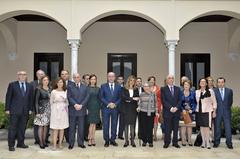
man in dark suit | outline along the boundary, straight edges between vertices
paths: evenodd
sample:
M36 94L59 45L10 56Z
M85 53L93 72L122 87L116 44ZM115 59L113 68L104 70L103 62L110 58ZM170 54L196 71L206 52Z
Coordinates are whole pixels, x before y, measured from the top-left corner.
M87 111L86 110L87 103L89 98L89 94L87 86L83 84L81 84L81 78L79 73L75 73L73 77L75 83L71 85L69 85L67 91L67 95L69 103L69 147L67 148L72 149L74 146L76 130L76 125L78 128L77 133L78 139L77 137L78 145L78 146L82 148L86 148L84 144L84 128L85 116Z
M30 84L31 84L33 88L33 93L34 91L33 96L34 99L35 97L35 91L38 86L39 86L41 78L44 76L45 76L45 72L42 70L38 70L36 73L37 80L32 81ZM38 125L33 124L35 125L33 125L34 131L34 137L35 141L34 144L39 144L38 129ZM34 105L33 108L34 115L35 113L36 112L34 108L36 107ZM33 105L35 102L33 98L33 100ZM47 138L46 139L47 141Z
M118 126L118 139L123 140L124 140L123 135L124 130L125 126L124 121L124 115L121 109L121 108L117 111L119 112L118 117L119 118L118 123L119 121ZM121 86L122 89L124 86L124 77L120 75L117 77L117 84ZM121 107L121 103L120 106L118 107Z
M179 148L181 147L178 144L178 131L180 115L181 103L181 92L179 87L175 86L174 85L174 76L172 75L168 75L166 79L166 86L161 88L161 95L163 107L163 113L164 123L166 128L165 129L164 146L162 147L167 148L168 148L171 141L171 136L173 130L173 136L172 143L174 147Z
M221 77L217 79L217 84L218 88L214 88L214 90L217 102L217 108L216 113L215 126L214 143L213 147L217 148L219 146L221 137L221 123L223 120L224 124L225 131L226 137L226 142L227 146L229 149L233 149L232 142L231 123L231 108L233 101L233 93L232 89L226 88L225 85L225 78Z
M11 82L8 87L6 95L6 105L5 109L6 113L10 115L10 119L8 135L8 141L9 151L15 151L15 141L17 135L17 147L20 148L28 148L28 146L24 144L25 135L25 131L29 114L33 113L32 112L33 96L33 90L32 86L28 83L26 82L27 76L26 72L24 71L20 71L17 73L18 79L18 81Z
M74 85L74 82L70 80L69 79L69 71L67 70L62 70L61 73L61 78L65 81L67 88L71 85ZM67 143L69 143L69 128L65 128L67 129L64 129L64 135Z
M101 84L100 95L103 106L102 108L103 120L103 133L105 142L104 147L109 147L109 143L110 144L114 146L118 146L119 145L115 142L116 136L117 125L118 119L118 107L121 101L121 86L120 86L114 82L116 78L115 73L113 72L109 72L107 76L108 80L108 82L102 85ZM111 139L109 136L110 119L111 117Z

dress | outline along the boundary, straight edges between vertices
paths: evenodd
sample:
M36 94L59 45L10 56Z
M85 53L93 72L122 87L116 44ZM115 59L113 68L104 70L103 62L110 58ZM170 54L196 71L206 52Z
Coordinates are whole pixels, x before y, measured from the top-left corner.
M67 91L63 91L53 90L51 93L50 100L51 110L50 127L52 129L64 129L69 127L69 123L68 108Z
M201 99L204 99L205 98L205 94L204 94L201 92L199 103L199 112L197 114L197 126L204 127L209 127L209 113L207 112L202 112L202 104Z
M99 98L99 94L100 88L98 87L89 87L89 98L87 106L88 113L87 118L88 123L91 124L95 124L100 123L100 113L101 103Z
M48 90L46 90L42 88L37 88L35 94L35 113L39 115L34 117L34 124L40 126L45 126L49 125L50 121L50 89Z
M138 89L136 89L132 90L131 96L130 94L130 90L128 90L125 88L123 88L122 95L122 105L121 105L124 116L124 121L125 125L134 125L136 124L137 112L138 102L134 100L133 101L133 97L139 97Z

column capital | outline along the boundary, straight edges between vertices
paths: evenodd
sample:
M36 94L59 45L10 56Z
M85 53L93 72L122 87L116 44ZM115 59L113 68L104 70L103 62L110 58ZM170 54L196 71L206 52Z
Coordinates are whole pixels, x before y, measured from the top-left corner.
M68 42L72 50L73 49L78 49L80 45L80 40L78 39L68 39Z
M178 40L166 40L166 42L165 42L167 47L172 47L177 45L178 44Z

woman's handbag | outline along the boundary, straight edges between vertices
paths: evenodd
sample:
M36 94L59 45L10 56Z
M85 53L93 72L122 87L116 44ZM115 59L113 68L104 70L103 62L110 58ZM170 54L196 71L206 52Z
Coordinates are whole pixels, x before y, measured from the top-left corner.
M191 118L188 111L184 111L183 113L182 111L182 115L184 123L184 124L188 124L192 123L192 119Z

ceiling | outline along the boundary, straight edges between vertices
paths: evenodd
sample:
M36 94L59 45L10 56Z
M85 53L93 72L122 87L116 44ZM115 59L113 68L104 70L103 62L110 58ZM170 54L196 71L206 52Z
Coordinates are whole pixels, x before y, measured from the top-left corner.
M114 15L108 16L98 20L100 22L147 22L149 21L145 19L137 16L125 14L118 14ZM219 15L208 15L210 16L206 16L198 18L192 21L193 22L227 22L233 18L229 16ZM42 16L37 15L25 14L26 15L21 15L13 17L15 19L18 21L33 21L37 22L48 21L53 21L52 19Z

